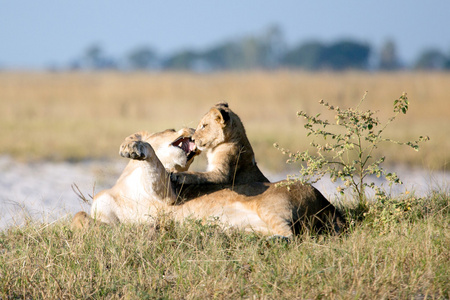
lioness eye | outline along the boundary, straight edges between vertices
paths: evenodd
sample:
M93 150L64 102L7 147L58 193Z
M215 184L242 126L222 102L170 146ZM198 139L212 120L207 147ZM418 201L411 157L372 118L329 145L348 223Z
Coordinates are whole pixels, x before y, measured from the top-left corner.
M202 124L201 129L205 129L203 128L207 127L208 124Z

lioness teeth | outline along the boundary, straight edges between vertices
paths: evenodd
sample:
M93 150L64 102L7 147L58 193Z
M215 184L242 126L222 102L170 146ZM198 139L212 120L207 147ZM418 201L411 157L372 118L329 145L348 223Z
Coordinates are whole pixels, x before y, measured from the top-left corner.
M187 154L195 150L195 145L189 137L180 137L180 138L172 143L173 146L178 147L184 151Z

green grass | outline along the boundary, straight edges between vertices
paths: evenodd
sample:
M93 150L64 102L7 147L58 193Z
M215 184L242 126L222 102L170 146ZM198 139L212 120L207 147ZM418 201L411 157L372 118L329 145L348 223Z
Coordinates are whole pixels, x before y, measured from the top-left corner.
M421 198L410 196L388 200L371 207L361 222L351 222L347 233L340 236L330 236L305 233L288 244L280 241L271 241L259 235L237 231L224 231L213 225L202 225L194 221L181 225L168 220L163 221L158 230L143 225L99 226L82 233L70 231L68 221L51 224L33 224L18 228L11 228L0 233L0 299L33 298L108 298L146 299L150 298L185 299L213 298L224 299L246 298L345 299L448 299L450 295L450 197L447 191Z

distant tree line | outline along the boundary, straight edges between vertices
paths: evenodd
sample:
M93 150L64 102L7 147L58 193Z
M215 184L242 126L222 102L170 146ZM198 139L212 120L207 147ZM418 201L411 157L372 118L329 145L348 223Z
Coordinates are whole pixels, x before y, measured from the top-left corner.
M132 70L181 70L203 72L207 72L227 70L250 70L255 69L270 70L282 68L317 71L324 70L333 70L337 71L353 69L358 70L379 70L390 71L402 69L437 70L450 70L450 53L447 55L436 49L429 49L420 54L412 66L405 65L397 54L396 46L393 40L386 41L378 51L368 44L354 40L340 40L333 43L324 43L317 41L306 42L290 48L286 44L282 31L278 26L272 26L259 35L242 37L225 41L202 50L187 49L166 55L162 55L149 46L139 46L132 50L120 59L109 56L99 44L94 44L88 47L81 56L75 59L67 67L74 70L100 70L109 69Z

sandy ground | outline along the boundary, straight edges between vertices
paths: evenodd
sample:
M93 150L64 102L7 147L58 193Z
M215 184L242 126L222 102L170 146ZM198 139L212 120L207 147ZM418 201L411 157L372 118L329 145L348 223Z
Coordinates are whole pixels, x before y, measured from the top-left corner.
M90 206L79 199L72 189L72 185L76 184L86 196L100 191L113 185L127 163L127 159L120 159L116 161L89 161L78 163L58 162L41 162L26 164L16 161L6 156L0 156L0 230L12 226L19 226L27 221L50 222L63 218L70 217L78 211L83 210L89 212ZM433 189L446 190L450 189L450 173L398 168L397 172L405 184L393 190L394 195L406 191L414 191L416 195L425 195ZM336 197L335 185L328 180L322 180L314 185L332 201ZM272 182L286 178L286 174L271 174L266 173Z
M28 164L17 162L3 155L0 159L0 229L15 225L20 225L29 220L50 222L75 213L80 210L89 211L89 205L85 204L72 190L72 184L76 184L85 195L92 195L95 187L95 192L112 186L127 162L125 159L114 162L93 161L78 163L63 162L59 163L49 162L40 162Z

